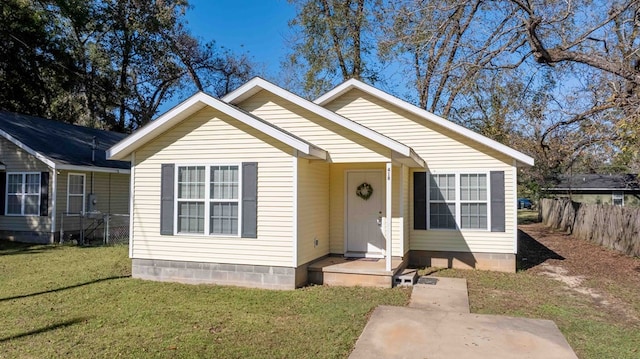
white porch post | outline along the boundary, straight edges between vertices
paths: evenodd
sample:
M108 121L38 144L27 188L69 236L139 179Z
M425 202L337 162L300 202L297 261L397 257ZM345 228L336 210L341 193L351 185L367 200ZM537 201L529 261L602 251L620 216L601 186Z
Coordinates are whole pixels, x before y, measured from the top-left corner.
M391 271L392 267L392 163L387 161L386 166L386 224L385 228L386 244L386 271Z

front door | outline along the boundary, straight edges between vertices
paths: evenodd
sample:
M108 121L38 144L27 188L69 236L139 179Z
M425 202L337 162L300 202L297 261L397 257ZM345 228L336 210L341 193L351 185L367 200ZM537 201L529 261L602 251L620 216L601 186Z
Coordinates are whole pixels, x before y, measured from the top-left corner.
M384 208L385 186L382 170L367 170L365 171L347 171L347 179L346 198L347 202L346 225L346 255L357 257L383 257L385 244L381 225Z

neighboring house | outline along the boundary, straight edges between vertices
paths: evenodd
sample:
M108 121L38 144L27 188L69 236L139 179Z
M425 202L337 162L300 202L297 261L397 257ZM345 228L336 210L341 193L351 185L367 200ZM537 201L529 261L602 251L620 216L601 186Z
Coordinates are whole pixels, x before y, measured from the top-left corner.
M272 288L294 288L310 281L309 269L329 256L380 258L385 273L397 273L407 264L480 268L514 272L517 248L516 187L517 167L534 165L532 158L358 81L349 80L312 103L262 79L255 78L220 100L199 92L108 150L108 158L132 161L132 238L130 246L134 277L159 280L232 284Z
M67 230L78 231L78 221L68 219L85 212L128 213L129 203L129 163L124 161L105 160L105 149L123 139L126 135L13 113L0 111L0 187L4 193L0 197L0 238L33 243L52 243L59 240L61 222L67 218Z
M577 174L570 176L562 176L554 186L546 189L547 194L552 197L566 197L576 202L598 204L610 204L622 206L633 206L640 207L640 182L637 174Z

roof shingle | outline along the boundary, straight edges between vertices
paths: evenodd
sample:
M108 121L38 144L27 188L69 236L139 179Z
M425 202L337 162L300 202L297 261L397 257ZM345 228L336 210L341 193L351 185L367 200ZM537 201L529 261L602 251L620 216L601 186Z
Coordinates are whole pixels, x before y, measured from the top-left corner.
M130 169L130 164L126 161L107 160L105 156L105 150L124 138L125 134L74 125L52 120L4 111L0 111L0 129L31 149L47 157L57 163L78 166L101 167L119 169ZM92 161L92 144L94 136L97 142L97 147L95 153L95 160Z

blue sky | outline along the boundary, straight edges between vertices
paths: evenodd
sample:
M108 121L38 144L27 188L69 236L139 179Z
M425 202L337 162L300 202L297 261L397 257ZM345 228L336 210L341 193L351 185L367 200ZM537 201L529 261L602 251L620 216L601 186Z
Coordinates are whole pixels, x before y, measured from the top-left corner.
M265 65L266 75L276 76L280 63L286 53L286 36L289 32L288 21L295 16L295 7L284 0L191 0L192 9L187 12L186 18L193 35L205 41L215 40L218 46L228 48L237 53L248 52L254 62Z

